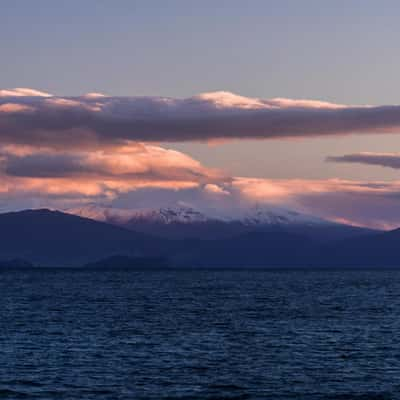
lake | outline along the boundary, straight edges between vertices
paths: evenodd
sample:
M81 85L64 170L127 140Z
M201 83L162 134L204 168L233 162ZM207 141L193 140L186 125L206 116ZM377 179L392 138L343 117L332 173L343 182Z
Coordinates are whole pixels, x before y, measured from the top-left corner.
M390 399L400 397L400 270L207 270L102 270L37 269L39 270L0 271L0 399L274 399Z

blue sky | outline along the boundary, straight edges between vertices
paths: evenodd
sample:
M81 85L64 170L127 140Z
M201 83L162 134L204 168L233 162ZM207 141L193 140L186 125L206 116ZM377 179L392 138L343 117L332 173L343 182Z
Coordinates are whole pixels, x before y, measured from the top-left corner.
M0 40L2 55L1 87L32 86L57 94L74 95L94 90L116 95L159 95L183 97L206 91L225 89L248 96L266 97L319 98L336 102L381 104L397 102L397 94L394 89L400 64L400 56L397 51L399 3L395 1L291 1L284 0L214 1L171 0L167 1L103 1L56 1L40 0L34 1L4 0L0 15Z

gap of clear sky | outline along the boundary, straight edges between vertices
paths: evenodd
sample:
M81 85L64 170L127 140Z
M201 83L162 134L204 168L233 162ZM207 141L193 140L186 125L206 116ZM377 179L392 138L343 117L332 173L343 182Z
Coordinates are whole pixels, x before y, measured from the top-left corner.
M1 88L28 87L60 95L76 95L96 91L111 95L188 97L202 92L226 90L246 96L266 98L279 97L317 99L346 104L399 104L397 84L400 67L400 54L398 50L400 2L392 0L378 1L363 0L337 1L303 0L196 1L188 0L105 1L101 0L70 1L38 0L34 1L2 0L0 14ZM376 167L325 163L325 157L364 151L393 152L400 149L400 140L397 135L359 135L333 138L262 141L238 141L216 146L194 143L168 144L194 157L209 166L226 168L231 174L275 178L297 178L396 179L398 171Z

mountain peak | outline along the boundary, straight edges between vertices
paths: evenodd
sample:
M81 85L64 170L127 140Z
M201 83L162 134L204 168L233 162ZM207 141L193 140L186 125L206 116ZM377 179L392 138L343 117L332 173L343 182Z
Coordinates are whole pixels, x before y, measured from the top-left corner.
M178 223L184 223L205 222L210 219L208 217L199 211L193 208L184 206L177 206L173 207L162 207L158 209L151 209L137 210L131 215L131 219L142 220L147 220L152 222L156 222L165 224Z
M102 221L107 221L111 220L114 222L123 223L128 221L132 223L136 221L139 222L157 223L166 225L174 223L187 224L194 223L217 222L225 223L234 222L242 224L246 226L279 225L337 225L335 223L295 211L280 207L257 204L251 207L234 211L228 215L223 211L219 212L214 210L212 214L203 212L200 210L190 206L181 205L167 206L158 208L124 209L113 208L109 206L105 206L92 204L83 207L66 210L66 212L77 215Z
M241 219L246 225L262 225L266 224L271 225L317 225L326 224L333 225L334 223L320 218L305 214L296 211L275 206L268 206L257 204L245 211L245 212Z

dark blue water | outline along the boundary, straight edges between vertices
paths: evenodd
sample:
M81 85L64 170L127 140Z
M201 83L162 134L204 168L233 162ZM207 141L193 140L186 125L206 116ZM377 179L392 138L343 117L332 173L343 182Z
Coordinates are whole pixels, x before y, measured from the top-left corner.
M38 270L34 271L0 271L0 399L321 399L400 399L400 271L240 271L234 270L212 271L102 271Z

